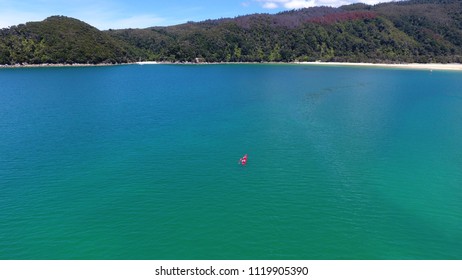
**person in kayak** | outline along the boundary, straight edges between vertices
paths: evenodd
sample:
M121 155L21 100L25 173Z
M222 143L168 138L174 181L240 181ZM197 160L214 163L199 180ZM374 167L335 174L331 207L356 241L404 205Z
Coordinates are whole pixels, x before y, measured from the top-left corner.
M241 159L240 157L239 163L244 166L246 165L248 156L246 153Z

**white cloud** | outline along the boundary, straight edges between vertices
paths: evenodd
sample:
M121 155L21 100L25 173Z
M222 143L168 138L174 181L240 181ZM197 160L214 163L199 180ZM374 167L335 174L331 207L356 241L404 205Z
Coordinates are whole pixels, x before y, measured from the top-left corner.
M315 6L316 2L315 0L308 1L302 0L293 0L284 4L284 7L289 9L293 9L306 8Z
M273 9L278 8L278 4L277 4L273 2L266 2L264 3L263 4L263 8L268 9Z

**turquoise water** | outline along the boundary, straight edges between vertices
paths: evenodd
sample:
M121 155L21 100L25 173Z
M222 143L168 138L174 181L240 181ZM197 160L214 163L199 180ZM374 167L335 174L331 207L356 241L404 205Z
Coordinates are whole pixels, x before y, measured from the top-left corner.
M396 70L367 68L290 65L133 65L129 66L22 69L0 69L0 259L462 259L462 72ZM247 166L237 165L244 153L250 154Z

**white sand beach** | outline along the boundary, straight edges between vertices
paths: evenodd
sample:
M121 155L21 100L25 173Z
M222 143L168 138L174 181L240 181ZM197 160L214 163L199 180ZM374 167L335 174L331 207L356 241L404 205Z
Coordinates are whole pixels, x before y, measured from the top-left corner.
M337 62L300 62L300 64L315 65L343 66L351 66L370 67L393 68L411 69L432 70L445 70L462 71L462 64L435 64L437 63L423 64L414 63L410 64L388 64L376 63L378 64L372 63L359 63Z
M136 62L135 64L142 65L159 64L159 62L155 61L138 61L140 62Z
M435 63L423 64L416 63L408 64L402 64L398 63L396 64L374 63L361 63L339 62L307 62L277 63L275 64L296 64L330 66L344 66L369 67L392 68L409 69L432 70L441 70L462 71L462 64L439 64ZM0 65L0 68L11 68L34 67L69 67L76 66L74 67L97 66L110 66L134 64L141 65L170 64L260 64L257 62L221 62L216 63L202 62L198 63L190 62L176 62L154 61L142 61L138 62L130 63L110 64L108 63L94 64L26 64L4 65ZM260 63L263 64L271 64L271 62Z

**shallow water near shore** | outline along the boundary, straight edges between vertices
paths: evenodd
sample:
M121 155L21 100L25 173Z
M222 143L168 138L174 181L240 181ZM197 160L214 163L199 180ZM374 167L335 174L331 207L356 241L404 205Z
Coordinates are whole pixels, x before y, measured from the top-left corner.
M430 71L303 65L128 65L109 67L36 68L0 69L0 259L462 259L462 101L461 72ZM246 167L239 166L238 161L246 152L249 156Z

